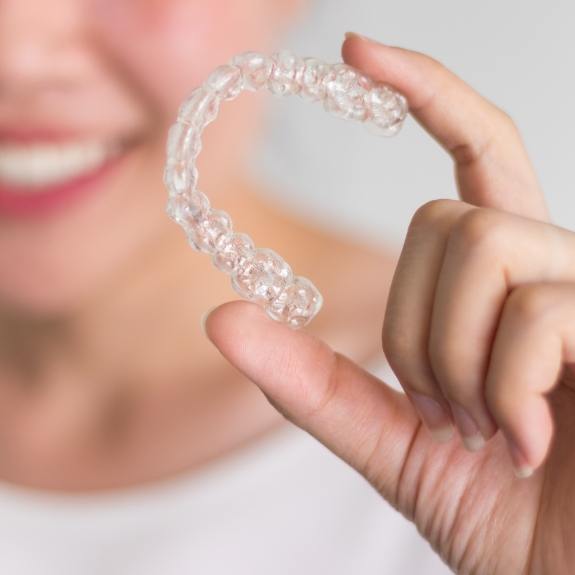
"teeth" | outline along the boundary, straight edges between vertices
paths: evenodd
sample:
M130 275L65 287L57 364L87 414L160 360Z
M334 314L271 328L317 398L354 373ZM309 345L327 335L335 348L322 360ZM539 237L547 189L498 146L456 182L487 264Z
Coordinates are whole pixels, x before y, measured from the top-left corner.
M77 142L72 144L12 145L0 144L0 183L21 186L23 190L61 183L93 171L102 165L111 157L118 154L121 147L115 143L91 142Z

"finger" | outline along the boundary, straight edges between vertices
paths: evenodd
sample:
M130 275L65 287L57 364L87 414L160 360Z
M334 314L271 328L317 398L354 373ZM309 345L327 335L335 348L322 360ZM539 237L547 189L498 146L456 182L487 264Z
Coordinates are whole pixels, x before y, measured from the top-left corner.
M205 322L206 334L226 358L261 389L288 419L309 432L374 483L388 498L392 497L411 442L418 428L418 419L406 398L344 356L335 352L320 340L302 331L296 331L270 319L258 305L244 301L234 301L223 304L211 312Z
M342 51L344 60L374 78L393 86L406 96L411 113L432 136L450 153L455 162L459 189L462 199L474 205L492 207L538 219L548 220L548 214L541 188L518 131L508 115L480 95L437 61L421 53L401 48L388 46L352 34L343 44Z
M392 280L382 332L383 348L388 362L434 438L439 441L449 440L453 432L450 409L434 376L428 356L428 346L431 316L436 286L445 251L445 247L452 227L462 214L474 208L461 202L450 200L435 200L419 208L410 222L403 248Z
M517 475L525 477L540 466L548 451L552 437L553 421L546 395L556 384L564 362L572 362L575 357L575 284L533 284L515 289L507 299L495 340L486 383L486 397L490 409L509 442L511 455Z
M452 229L448 241L434 299L429 342L429 357L433 371L443 393L450 403L459 430L469 444L481 447L483 438L490 438L497 429L484 398L484 386L490 352L502 309L510 291L523 284L542 281L575 281L575 234L549 224L493 210L475 208L462 215Z

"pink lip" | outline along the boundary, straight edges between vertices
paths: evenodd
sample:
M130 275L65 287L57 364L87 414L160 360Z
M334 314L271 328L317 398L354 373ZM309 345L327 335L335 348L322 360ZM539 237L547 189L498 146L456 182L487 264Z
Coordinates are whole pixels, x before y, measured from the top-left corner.
M45 186L40 190L36 188L27 189L0 182L0 217L18 217L43 216L66 207L99 188L102 183L126 156L125 152L113 157L93 171L61 183ZM0 127L0 142L8 141L21 143L66 141L78 136L77 132L47 129L27 128L6 128Z
M41 192L36 189L26 190L20 187L11 186L0 183L0 217L37 216L44 215L65 207L85 196L89 193L96 190L103 181L125 156L120 155L111 158L92 172L84 174L78 177L59 184L43 187Z
M42 128L29 126L4 126L0 125L0 141L9 141L22 143L29 142L50 142L61 141L82 135L77 130L65 129L59 129L47 127Z

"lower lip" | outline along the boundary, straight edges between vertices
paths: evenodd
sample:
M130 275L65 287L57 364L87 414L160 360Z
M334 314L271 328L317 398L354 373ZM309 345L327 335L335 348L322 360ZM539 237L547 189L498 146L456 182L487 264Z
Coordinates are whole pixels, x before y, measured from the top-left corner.
M0 182L0 216L14 217L42 216L74 204L78 200L100 187L102 183L118 165L127 154L123 153L109 159L96 169L64 182L44 187L40 190L36 187L27 190L20 187L11 186Z

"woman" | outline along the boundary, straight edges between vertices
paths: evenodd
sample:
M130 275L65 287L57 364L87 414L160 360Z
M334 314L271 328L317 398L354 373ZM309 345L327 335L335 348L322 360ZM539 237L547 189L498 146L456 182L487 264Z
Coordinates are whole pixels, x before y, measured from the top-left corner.
M161 181L166 131L183 96L216 65L246 48L270 52L278 35L300 9L297 0L129 0L52 0L39 6L31 0L5 0L0 6L0 282L2 479L1 560L7 573L439 573L447 571L401 517L376 499L376 491L302 432L288 426L251 383L255 381L274 406L361 472L392 505L413 521L449 566L462 573L567 573L570 569L570 512L569 419L572 412L569 371L554 388L560 366L570 360L573 234L549 225L543 198L519 137L508 117L428 57L352 36L343 46L344 60L405 92L416 119L454 156L462 202L431 202L415 215L385 304L396 262L392 254L377 252L306 223L268 203L244 167L244 152L257 131L260 104L256 96L228 106L208 132L200 164L203 190L260 244L275 248L299 274L310 276L325 296L326 306L306 332L294 332L268 319L258 307L245 301L223 304L210 314L204 326L214 348L197 327L203 311L232 297L228 279L203 258L193 256L176 226L164 215L165 193ZM377 357L384 311L384 350L409 398L392 391L360 366ZM339 278L354 274L363 281L345 286ZM551 452L545 461L554 416L556 433ZM517 474L529 479L516 478L506 457L509 444ZM550 412L543 394L553 388ZM328 268L316 263L337 254ZM463 443L452 432L454 420Z

